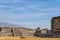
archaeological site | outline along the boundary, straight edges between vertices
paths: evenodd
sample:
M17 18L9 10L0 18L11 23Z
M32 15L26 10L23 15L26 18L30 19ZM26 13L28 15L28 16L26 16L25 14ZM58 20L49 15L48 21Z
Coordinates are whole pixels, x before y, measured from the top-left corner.
M51 29L50 30L46 29L39 30L27 28L14 27L0 27L0 36L22 36L20 37L32 36L45 37L59 37L60 39L60 16L56 16L58 17L52 17L51 22Z

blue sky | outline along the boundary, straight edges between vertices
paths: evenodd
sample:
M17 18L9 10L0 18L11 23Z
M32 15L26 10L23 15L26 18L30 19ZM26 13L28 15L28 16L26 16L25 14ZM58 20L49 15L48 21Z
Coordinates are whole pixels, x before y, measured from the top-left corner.
M51 21L51 18L56 16L60 16L60 0L0 0L0 22L12 23L13 24L21 25L28 28L35 28L39 26L40 27L42 28L40 29L46 28L50 29L51 25L50 27L51 23L50 25Z

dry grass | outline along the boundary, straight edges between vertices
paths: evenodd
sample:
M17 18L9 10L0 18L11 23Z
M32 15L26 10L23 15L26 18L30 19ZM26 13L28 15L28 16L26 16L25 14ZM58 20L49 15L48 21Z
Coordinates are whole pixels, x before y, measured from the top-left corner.
M60 38L44 38L32 37L28 37L23 39L22 37L22 40L60 40Z
M4 36L0 36L0 40L20 40L20 37L16 37Z
M60 38L44 38L32 37L21 38L19 37L12 37L8 36L10 37L4 36L5 37L1 36L0 39L1 40L60 40Z

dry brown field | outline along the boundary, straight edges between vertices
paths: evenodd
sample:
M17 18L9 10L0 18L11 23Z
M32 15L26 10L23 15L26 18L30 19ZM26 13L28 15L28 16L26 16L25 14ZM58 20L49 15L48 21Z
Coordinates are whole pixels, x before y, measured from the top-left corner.
M0 36L0 40L60 40L60 38L47 38L35 37L24 37L26 38L17 37L5 36Z

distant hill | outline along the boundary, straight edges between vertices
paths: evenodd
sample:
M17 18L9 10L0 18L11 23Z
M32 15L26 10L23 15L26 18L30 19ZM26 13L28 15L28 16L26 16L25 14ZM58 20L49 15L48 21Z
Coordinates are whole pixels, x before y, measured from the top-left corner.
M20 25L17 25L9 23L0 22L0 27L15 27L24 28L26 28Z

